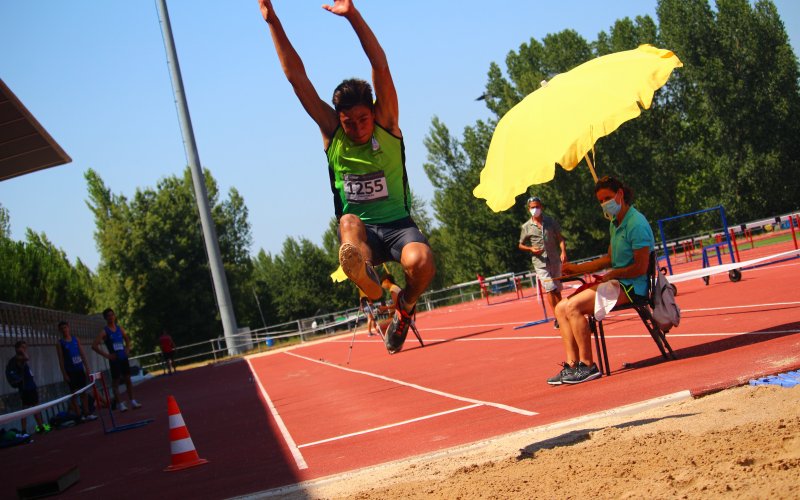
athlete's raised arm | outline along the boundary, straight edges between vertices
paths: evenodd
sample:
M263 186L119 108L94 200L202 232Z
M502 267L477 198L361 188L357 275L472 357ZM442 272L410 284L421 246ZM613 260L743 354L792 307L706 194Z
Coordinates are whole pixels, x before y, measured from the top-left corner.
M260 9L263 17L269 26L272 39L284 73L292 86L303 107L319 127L323 137L323 141L326 148L338 125L338 117L334 109L320 98L308 77L303 63L287 36L278 17L275 12L271 0L259 0Z
M373 84L376 99L375 104L375 119L385 129L397 136L401 136L399 125L399 107L397 94L390 71L386 55L376 36L353 4L352 0L334 0L333 5L323 5L323 8L335 14L346 18L353 28L371 65Z

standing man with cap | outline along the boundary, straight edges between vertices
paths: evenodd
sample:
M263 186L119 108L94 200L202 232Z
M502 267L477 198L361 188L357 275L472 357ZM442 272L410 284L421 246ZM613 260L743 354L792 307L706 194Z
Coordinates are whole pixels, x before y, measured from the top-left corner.
M559 281L554 281L553 278L561 276L561 267L567 260L565 241L561 233L560 224L553 218L543 213L543 204L540 198L535 195L527 199L527 207L531 216L529 220L522 225L518 248L521 250L532 254L532 261L537 280L543 287L548 303L554 313L556 305L562 300L561 291L564 285ZM559 328L558 320L554 320L554 328Z

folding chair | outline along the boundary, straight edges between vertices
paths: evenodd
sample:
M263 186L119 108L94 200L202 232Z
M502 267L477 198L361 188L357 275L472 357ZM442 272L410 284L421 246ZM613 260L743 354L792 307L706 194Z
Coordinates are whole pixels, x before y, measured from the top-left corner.
M652 316L652 308L654 304L654 298L657 267L655 252L650 252L647 276L648 289L646 298L629 303L615 306L611 311L615 312L630 309L634 309L638 314L648 332L656 344L665 360L677 359L664 333L655 323ZM603 322L598 320L592 315L588 315L589 328L594 336L598 367L603 374L610 375L611 371L609 365L604 333Z
M424 347L424 343L418 330L415 323L416 317L416 310L414 310L413 316L410 322L410 328L416 337L421 347ZM385 334L379 323L376 318L375 324L381 338L385 343ZM368 301L369 307L374 311L376 310L373 305L371 301ZM386 316L391 317L391 314Z
M375 326L382 340L385 345L385 333L378 320L376 312L380 310L367 298L367 304L368 310L364 310L365 317L368 321L370 314L375 320ZM418 330L415 323L416 317L416 309L410 323L410 328L416 337L421 347L424 347L424 343ZM356 334L358 327L358 320L357 318L353 330L353 335L349 349L347 363L349 365Z

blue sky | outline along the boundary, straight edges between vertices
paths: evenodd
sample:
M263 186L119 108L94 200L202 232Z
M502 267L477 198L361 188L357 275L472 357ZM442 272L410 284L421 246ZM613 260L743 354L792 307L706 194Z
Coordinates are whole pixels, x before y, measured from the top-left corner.
M155 1L111 2L1 0L0 5L0 76L72 158L71 164L0 182L0 203L10 211L12 238L23 239L26 227L44 233L74 261L77 257L94 269L99 260L94 241L94 220L88 208L84 171L94 168L114 192L132 197L137 188L154 187L161 177L182 173L186 160L167 65ZM236 186L250 210L254 255L259 249L278 254L286 237L305 237L318 244L334 211L319 131L300 106L281 71L256 1L170 0L168 6L201 161L212 172L224 193ZM527 41L569 28L592 40L617 19L647 14L654 16L656 0L562 1L501 0L496 2L408 0L401 2L363 0L355 2L386 50L400 98L400 124L404 134L410 180L415 193L430 202L434 191L421 166L427 160L423 140L435 115L459 138L464 127L491 115L475 98L482 93L491 61L504 65L505 54ZM347 22L321 9L321 2L274 0L274 4L320 95L327 99L339 81L350 76L369 77L369 64ZM776 4L797 54L800 41L800 1L778 0Z

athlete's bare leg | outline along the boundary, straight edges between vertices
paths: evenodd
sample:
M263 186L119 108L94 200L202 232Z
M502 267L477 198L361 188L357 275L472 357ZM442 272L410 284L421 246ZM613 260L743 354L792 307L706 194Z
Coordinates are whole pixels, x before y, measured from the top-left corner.
M383 291L371 266L372 255L368 245L365 225L358 216L347 214L340 218L339 224L341 243L339 254L340 263L345 273L367 296L371 300L379 300L383 295Z
M401 255L401 264L404 269L405 274L406 284L403 295L403 299L406 310L410 312L420 296L427 288L435 274L435 265L433 253L430 247L423 243L413 242L404 246Z

